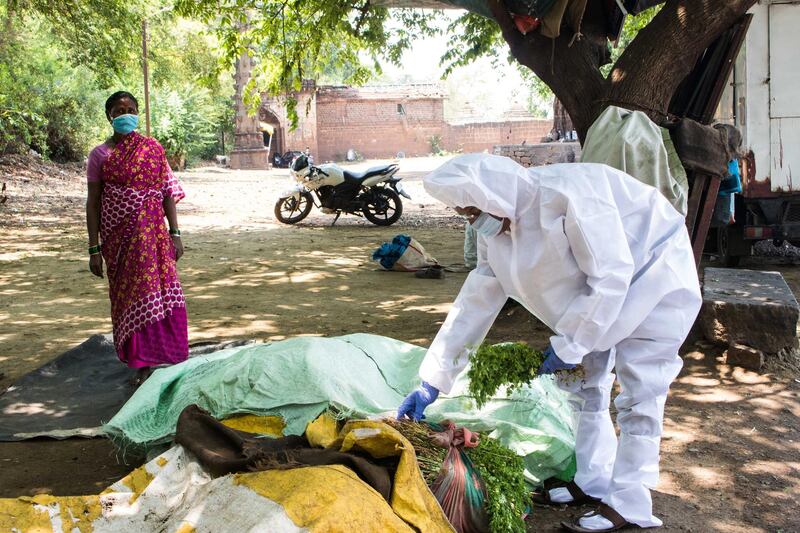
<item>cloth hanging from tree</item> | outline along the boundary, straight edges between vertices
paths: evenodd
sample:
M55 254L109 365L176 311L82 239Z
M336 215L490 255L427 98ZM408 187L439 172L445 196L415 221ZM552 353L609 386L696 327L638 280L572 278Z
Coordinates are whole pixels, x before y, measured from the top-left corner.
M546 37L555 39L560 36L561 27L565 17L568 25L572 29L576 36L580 35L581 22L587 5L587 0L557 0L548 12L542 18L541 33Z
M582 151L581 161L606 164L629 174L637 179L658 189L678 211L685 215L687 211L688 183L686 174L667 130L658 126L642 111L633 111L610 105L598 118L588 131Z
M732 156L728 141L728 134L726 130L703 125L686 117L676 123L669 126L670 133L681 161L686 170L705 173L722 178L727 175L728 163Z

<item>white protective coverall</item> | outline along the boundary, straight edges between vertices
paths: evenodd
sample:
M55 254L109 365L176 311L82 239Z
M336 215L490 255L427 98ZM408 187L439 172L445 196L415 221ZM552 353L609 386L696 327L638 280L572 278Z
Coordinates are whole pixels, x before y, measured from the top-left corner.
M662 525L652 513L650 490L658 481L659 448L665 401L669 387L683 365L677 351L688 334L702 302L691 246L682 215L655 189L608 165L588 163L560 164L526 169L508 158L483 154L470 154L454 158L424 178L426 192L451 207L474 207L511 221L510 230L495 237L478 237L478 266L468 276L420 368L420 377L446 394L468 362L468 353L481 343L507 298L514 298L555 332L550 341L558 357L567 363L582 364L587 372L584 381L559 384L572 392L577 413L576 446L577 470L575 482L587 494L601 499L630 522L645 527ZM608 408L615 367L622 391L615 400L621 436L618 442Z

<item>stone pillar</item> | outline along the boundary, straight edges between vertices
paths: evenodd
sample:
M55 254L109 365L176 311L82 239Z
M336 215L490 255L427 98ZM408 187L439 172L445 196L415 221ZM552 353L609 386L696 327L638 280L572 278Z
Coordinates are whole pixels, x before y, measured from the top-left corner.
M258 116L249 116L244 101L244 89L250 79L252 67L252 59L246 51L236 62L234 103L235 107L235 122L234 147L230 154L230 167L234 169L270 169L269 152L263 143L263 134L260 129Z

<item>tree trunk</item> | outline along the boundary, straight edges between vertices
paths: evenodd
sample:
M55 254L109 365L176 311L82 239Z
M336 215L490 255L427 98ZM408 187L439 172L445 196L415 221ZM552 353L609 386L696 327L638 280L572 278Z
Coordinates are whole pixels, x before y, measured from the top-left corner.
M603 78L598 68L596 38L599 31L591 11L587 10L581 32L592 37L573 40L573 32L566 28L557 39L551 40L536 32L523 35L517 30L502 0L488 0L488 4L514 57L530 69L549 86L567 111L582 143L590 126L605 108L612 105L643 111L658 124L665 119L670 101L680 82L688 75L702 52L724 31L733 25L757 0L668 0L658 14L637 36L622 54L607 78Z
M554 98L553 105L553 128L550 135L554 140L558 140L569 137L571 132L575 129L571 119L565 107L558 98Z

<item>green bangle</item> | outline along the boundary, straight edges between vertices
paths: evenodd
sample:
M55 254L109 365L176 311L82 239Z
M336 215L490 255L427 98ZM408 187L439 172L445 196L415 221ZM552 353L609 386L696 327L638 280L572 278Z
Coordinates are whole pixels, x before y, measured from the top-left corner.
M88 248L88 251L90 255L94 255L99 254L101 253L101 249L100 245L96 245Z
M178 229L169 229L169 234L173 236L181 236L181 231Z

